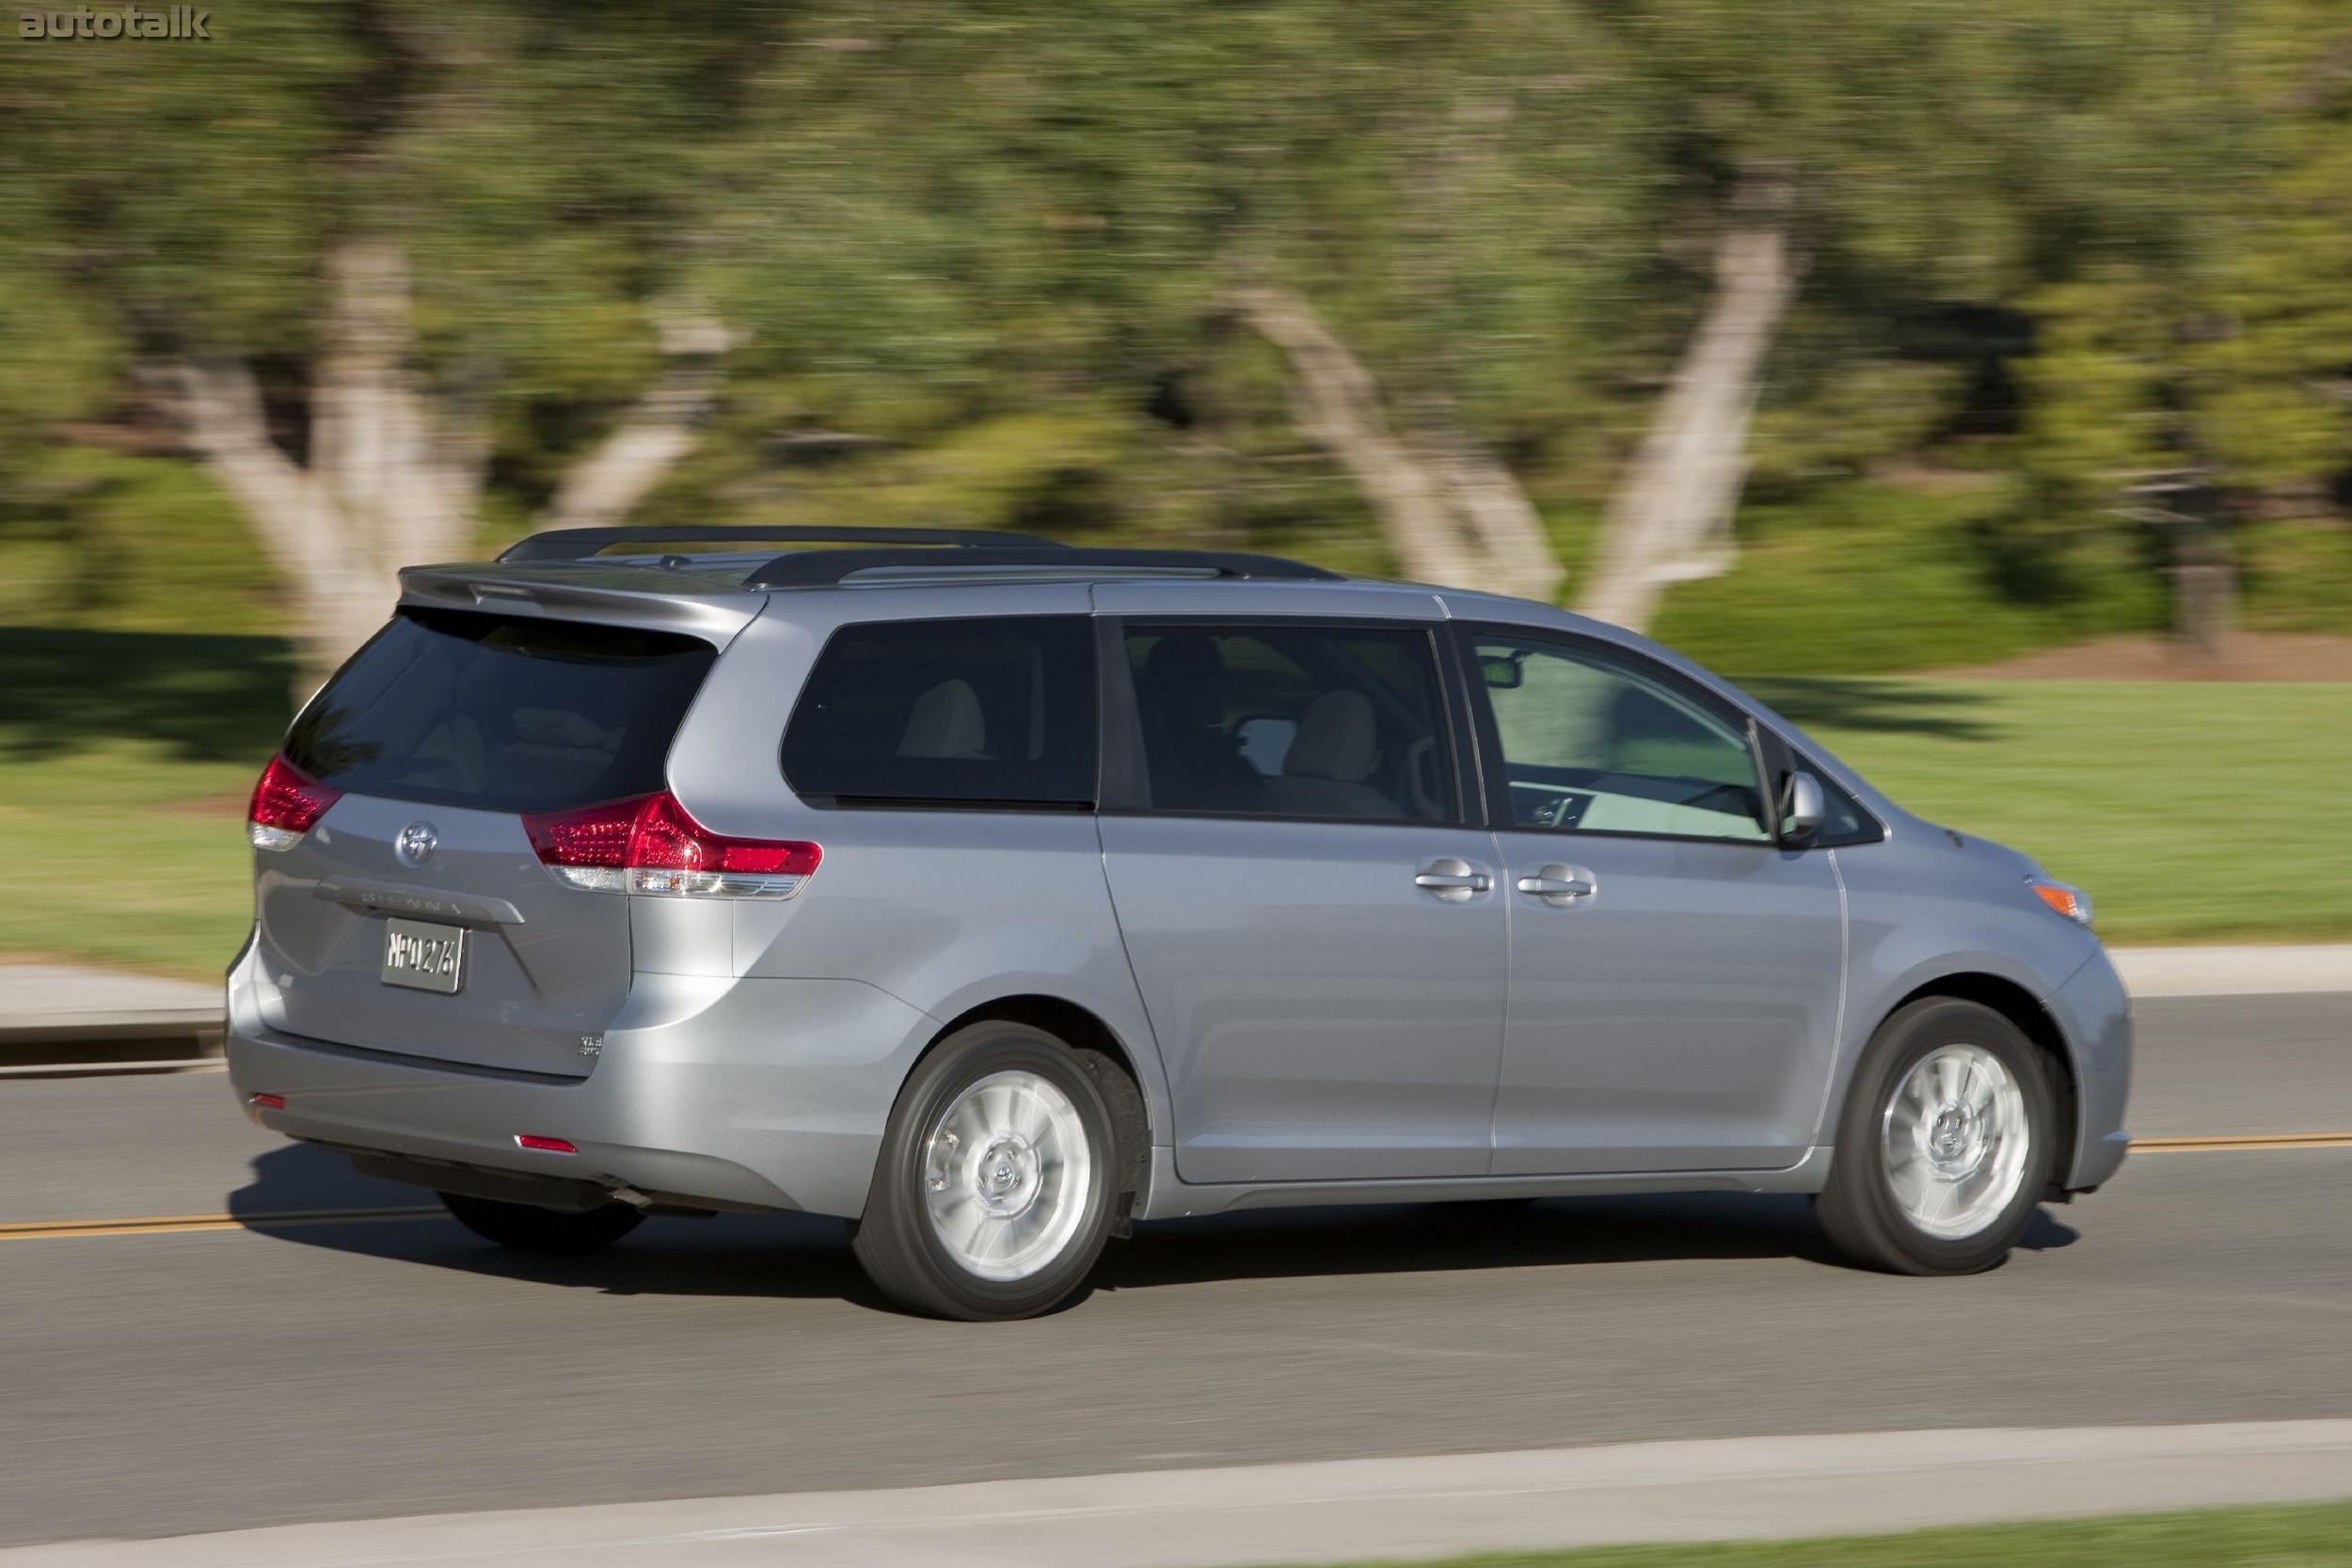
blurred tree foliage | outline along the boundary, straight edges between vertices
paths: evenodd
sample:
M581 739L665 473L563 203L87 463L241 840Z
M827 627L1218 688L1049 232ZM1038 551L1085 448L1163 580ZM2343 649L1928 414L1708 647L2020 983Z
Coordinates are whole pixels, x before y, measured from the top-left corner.
M644 380L655 358L654 333L640 306L681 276L701 226L704 151L733 126L727 102L774 30L762 5L580 6L488 1L458 8L423 0L256 0L223 18L213 47L23 42L0 77L0 198L11 301L24 288L52 290L93 324L79 346L119 390L130 358L159 354L231 355L258 362L273 393L296 394L320 348L324 249L336 237L388 232L405 244L417 279L417 324L437 384L481 398L497 411L499 456L528 476L546 447L564 440L564 413L619 404Z
M2328 0L1471 0L1447 8L1387 0L727 4L244 0L209 47L16 41L0 84L0 531L72 531L87 482L70 449L112 443L126 462L178 462L134 371L168 356L232 356L260 375L277 442L298 452L324 356L325 254L341 237L391 235L408 255L419 374L488 433L484 533L517 532L660 372L656 307L691 296L736 332L714 423L634 515L652 521L964 521L1043 528L1074 537L1246 541L1371 569L1392 564L1359 496L1291 421L1285 360L1237 320L1231 291L1264 279L1302 293L1365 362L1400 424L1449 431L1504 462L1560 526L1569 567L1708 299L1728 198L1745 170L1788 170L1802 284L1772 346L1750 438L1752 498L1836 528L1845 489L1885 482L1975 487L1959 548L1921 552L2036 604L2153 602L2110 582L2121 546L2145 581L2188 533L2224 549L2298 519L2341 528L2352 466L2352 12Z

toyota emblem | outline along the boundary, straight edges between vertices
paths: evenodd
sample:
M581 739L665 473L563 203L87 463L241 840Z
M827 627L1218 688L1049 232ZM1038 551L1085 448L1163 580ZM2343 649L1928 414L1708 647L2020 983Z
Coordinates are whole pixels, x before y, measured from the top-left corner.
M396 837L395 849L398 859L405 864L418 867L430 859L437 845L437 832L430 821L419 820L406 825Z

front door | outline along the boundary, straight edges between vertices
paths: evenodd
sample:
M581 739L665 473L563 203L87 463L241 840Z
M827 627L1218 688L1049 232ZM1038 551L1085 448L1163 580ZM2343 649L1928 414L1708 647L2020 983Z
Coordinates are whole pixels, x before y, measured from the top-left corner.
M1843 978L1843 904L1828 851L1786 848L1773 841L1744 719L1670 671L1628 651L1546 634L1483 626L1465 633L1484 743L1502 762L1493 802L1510 909L1510 997L1494 1130L1496 1175L1781 1168L1802 1159L1820 1119L1833 1064Z
M1502 1035L1506 939L1492 836L1466 823L1455 748L1431 626L1190 621L1128 622L1121 634L1134 692L1136 799L1100 817L1111 896L1171 1085L1178 1174L1195 1184L1484 1175Z

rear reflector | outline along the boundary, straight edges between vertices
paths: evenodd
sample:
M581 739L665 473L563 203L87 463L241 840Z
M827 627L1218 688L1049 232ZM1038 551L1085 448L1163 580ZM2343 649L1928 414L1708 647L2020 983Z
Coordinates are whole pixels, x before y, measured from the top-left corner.
M519 1148L523 1149L563 1154L576 1154L578 1150L575 1145L564 1139L530 1134L516 1134L515 1140Z
M286 1103L284 1097L275 1093L256 1092L249 1096L249 1103L257 1109L283 1110Z
M563 812L525 815L522 820L539 858L562 882L587 890L691 897L787 898L795 895L821 860L821 847L814 843L738 838L712 833L698 823L665 791Z
M248 811L248 835L252 846L261 849L281 851L293 847L311 827L341 798L342 792L315 782L279 755L273 758L257 784Z

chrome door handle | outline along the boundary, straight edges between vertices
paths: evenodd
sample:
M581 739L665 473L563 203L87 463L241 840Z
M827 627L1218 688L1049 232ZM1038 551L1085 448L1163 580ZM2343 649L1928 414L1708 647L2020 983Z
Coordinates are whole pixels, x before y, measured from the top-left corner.
M1537 872L1518 879L1514 886L1522 894L1538 897L1556 907L1565 906L1574 899L1588 896L1597 892L1597 883L1590 873L1580 868L1556 863L1543 865Z
M1459 902L1490 890L1493 884L1488 873L1473 869L1467 862L1453 858L1444 858L1434 862L1414 877L1414 886L1431 892L1440 898Z

